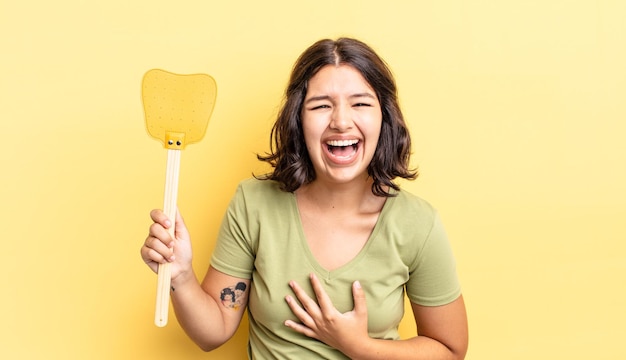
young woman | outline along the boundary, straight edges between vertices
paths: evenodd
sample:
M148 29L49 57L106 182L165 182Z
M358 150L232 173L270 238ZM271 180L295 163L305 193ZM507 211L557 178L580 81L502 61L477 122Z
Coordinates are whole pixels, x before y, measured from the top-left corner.
M155 273L159 262L172 262L172 300L178 321L192 339L204 350L210 351L230 339L238 327L245 308L249 311L250 331L248 352L251 359L463 359L467 350L468 336L466 313L451 249L437 212L425 201L401 189L393 181L397 178L413 179L418 175L409 168L410 138L397 99L395 82L387 64L368 46L353 38L317 41L301 55L293 69L283 105L273 129L271 153L258 157L275 168L272 173L241 182L224 217L210 266L202 283L198 283L192 269L190 238L180 213L176 218L176 235L173 240L166 232L171 223L160 210L152 210L151 215L154 222L141 249L142 258ZM405 291L410 300L419 335L400 341L397 327L403 316ZM220 297L224 289L237 289L239 307L224 305Z

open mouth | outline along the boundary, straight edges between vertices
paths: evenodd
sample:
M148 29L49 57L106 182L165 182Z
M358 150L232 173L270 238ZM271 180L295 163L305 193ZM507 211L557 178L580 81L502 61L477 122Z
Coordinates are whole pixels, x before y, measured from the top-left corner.
M331 140L326 143L328 152L334 156L341 158L345 158L349 157L355 153L356 153L359 144L359 140L354 139L350 140Z

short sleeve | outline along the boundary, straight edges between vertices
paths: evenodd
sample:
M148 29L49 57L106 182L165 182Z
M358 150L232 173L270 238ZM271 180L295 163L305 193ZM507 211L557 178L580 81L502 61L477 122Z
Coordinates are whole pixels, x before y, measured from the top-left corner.
M211 265L219 271L232 276L247 279L251 278L255 257L254 253L253 240L250 234L249 218L243 188L239 185L235 194L232 198L221 224L215 248L211 260Z
M414 303L425 306L438 306L447 304L457 299L461 293L461 289L456 270L456 262L448 238L439 216L435 211L432 227L428 235L416 257L414 263L410 266L409 279L406 285L407 293L410 300Z

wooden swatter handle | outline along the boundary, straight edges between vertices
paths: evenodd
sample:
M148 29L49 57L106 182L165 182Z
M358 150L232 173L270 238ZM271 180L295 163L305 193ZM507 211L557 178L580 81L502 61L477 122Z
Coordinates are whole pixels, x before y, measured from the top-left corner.
M168 149L165 189L163 212L167 215L171 222L171 226L168 230L173 239L175 235L175 223L177 207L177 198L181 150ZM158 327L162 327L166 325L168 320L169 306L169 293L171 286L171 263L164 263L158 265L158 277L155 319L155 323Z

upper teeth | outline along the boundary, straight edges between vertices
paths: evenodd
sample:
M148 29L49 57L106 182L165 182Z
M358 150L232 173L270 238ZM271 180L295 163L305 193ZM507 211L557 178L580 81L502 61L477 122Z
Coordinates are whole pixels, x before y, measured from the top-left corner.
M358 140L354 139L352 140L331 140L327 142L327 146L328 145L336 147L342 147L354 145L358 143Z

